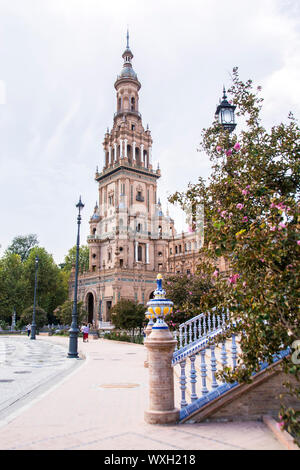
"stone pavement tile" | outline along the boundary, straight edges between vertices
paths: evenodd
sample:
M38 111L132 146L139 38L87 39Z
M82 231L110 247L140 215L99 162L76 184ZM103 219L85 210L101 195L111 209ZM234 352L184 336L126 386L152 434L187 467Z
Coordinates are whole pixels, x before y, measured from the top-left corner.
M282 449L282 445L274 437L263 423L213 423L187 424L175 426L155 426L144 423L144 413L148 403L148 370L143 367L145 352L143 346L99 340L87 343L80 343L79 348L87 357L80 367L24 410L0 428L0 449L60 449L149 450L180 449L187 450L210 449ZM67 346L66 338L52 337L46 340ZM138 384L136 388L126 388L126 384ZM111 388L105 388L108 384Z
M255 422L238 422L215 423L203 423L178 426L178 434L186 434L191 436L191 441L197 439L197 436L207 440L207 442L220 442L220 445L230 446L232 448L239 449L260 450L258 449L278 450L282 450L283 447L272 434L263 423Z

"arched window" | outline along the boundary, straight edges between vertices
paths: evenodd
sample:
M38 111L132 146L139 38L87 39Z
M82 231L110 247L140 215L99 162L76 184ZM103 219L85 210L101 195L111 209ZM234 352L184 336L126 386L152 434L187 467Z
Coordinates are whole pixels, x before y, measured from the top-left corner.
M118 101L118 111L122 110L121 109L121 98L119 98Z
M127 156L129 161L132 161L132 147L129 145L127 145Z
M134 111L135 109L135 99L133 96L131 99L131 110Z
M138 245L138 261L142 261L142 246L140 245Z

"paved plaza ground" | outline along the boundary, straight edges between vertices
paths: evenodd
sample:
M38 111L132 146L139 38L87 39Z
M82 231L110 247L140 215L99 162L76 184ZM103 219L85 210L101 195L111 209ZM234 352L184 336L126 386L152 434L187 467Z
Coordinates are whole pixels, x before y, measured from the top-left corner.
M144 422L144 411L148 405L148 369L144 368L146 353L145 346L100 339L84 343L79 339L78 345L81 358L72 360L67 357L68 345L68 338L55 336L51 337L37 336L35 342L24 336L0 336L0 450L127 450L247 450L286 450L283 446L262 422L185 424L168 426L149 425Z

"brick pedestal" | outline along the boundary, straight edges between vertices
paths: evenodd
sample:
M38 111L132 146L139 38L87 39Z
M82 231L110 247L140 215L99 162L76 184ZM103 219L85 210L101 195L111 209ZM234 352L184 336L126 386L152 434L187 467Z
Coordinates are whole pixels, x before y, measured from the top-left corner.
M144 415L145 421L150 424L173 424L179 421L179 410L174 407L174 376L173 368L171 364L172 358L176 343L168 329L158 329L154 326L148 337L145 341L145 345L148 351L149 371L149 408Z

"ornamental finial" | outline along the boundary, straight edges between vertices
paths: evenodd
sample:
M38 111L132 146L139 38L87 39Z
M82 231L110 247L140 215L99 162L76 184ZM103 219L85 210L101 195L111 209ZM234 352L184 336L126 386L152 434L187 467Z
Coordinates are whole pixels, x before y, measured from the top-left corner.
M129 49L129 30L127 25L127 49Z
M156 279L157 287L154 293L154 298L147 303L148 308L146 314L147 318L155 316L157 319L157 323L152 327L155 329L168 329L168 326L165 324L163 319L167 314L172 313L173 306L173 302L165 297L167 292L162 288L162 284L163 276L159 273Z

